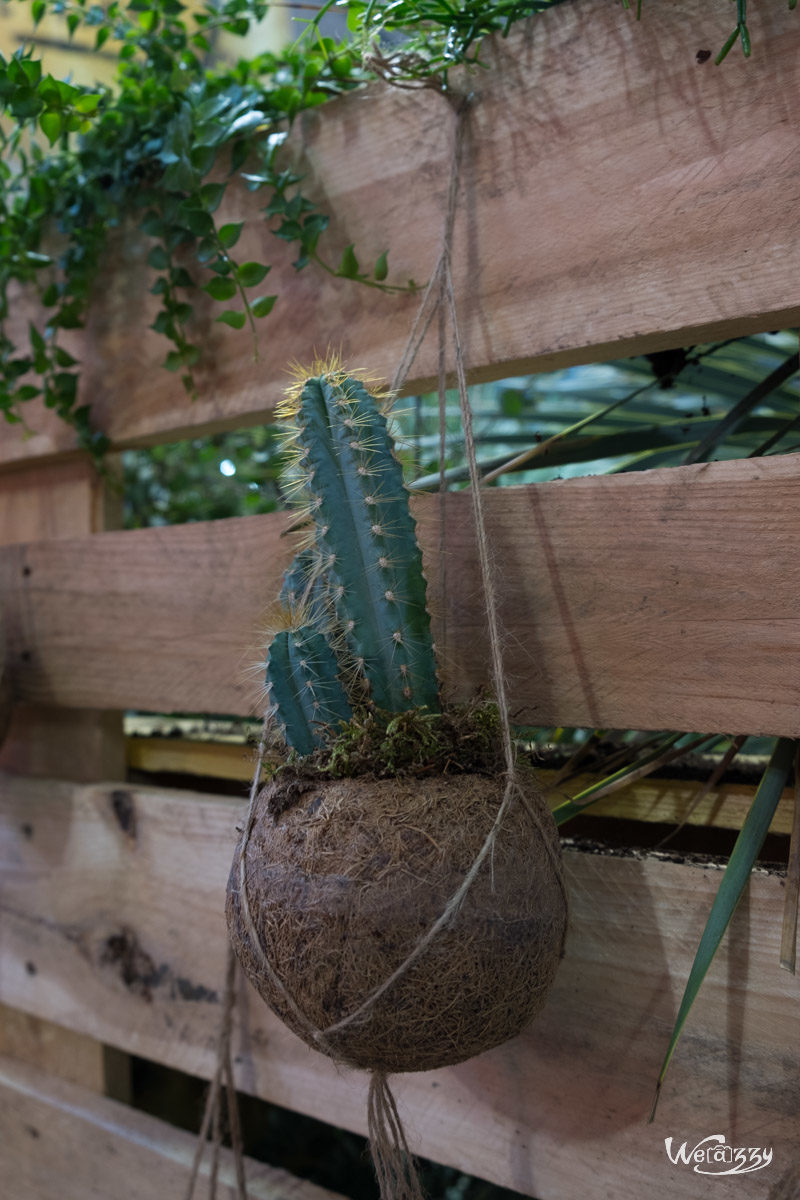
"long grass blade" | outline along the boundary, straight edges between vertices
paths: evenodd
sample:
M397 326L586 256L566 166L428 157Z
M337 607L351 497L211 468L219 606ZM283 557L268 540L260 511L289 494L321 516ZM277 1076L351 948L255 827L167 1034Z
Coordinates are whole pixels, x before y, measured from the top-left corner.
M556 807L553 811L556 824L560 826L584 811L589 805L660 768L675 759L682 757L716 737L709 738L706 734L686 743L686 738L691 735L676 733L663 740L654 751L635 762L626 766L615 773L599 781L569 800Z
M714 790L747 740L746 734L735 737L725 754L705 783L698 787L697 791L690 804L682 821L664 838L656 844L655 849L661 849L684 829L692 814L704 798Z
M737 403L715 427L689 452L684 461L688 464L704 461L715 449L741 422L754 408L796 373L800 364L800 357L796 353L791 355Z
M798 913L798 907L800 903L800 746L798 746L794 763L795 781L794 812L787 871L780 956L780 966L795 975L796 969Z
M752 804L736 842L713 903L693 962L672 1033L657 1081L650 1120L654 1119L657 1103L670 1062L692 1006L742 894L764 840L793 765L796 742L785 738L778 741L757 790Z

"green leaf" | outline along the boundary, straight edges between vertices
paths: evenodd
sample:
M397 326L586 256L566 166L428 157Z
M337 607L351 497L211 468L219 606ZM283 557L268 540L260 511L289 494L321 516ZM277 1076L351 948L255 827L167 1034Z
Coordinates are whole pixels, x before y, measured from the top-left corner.
M39 120L40 127L47 138L52 147L59 138L62 131L62 117L60 113L48 111L42 114Z
M244 326L246 322L246 313L233 310L225 310L215 319L219 322L224 323L237 330L241 330Z
M359 264L354 252L353 244L349 244L344 250L338 270L338 274L346 278L357 278L359 271Z
M222 226L218 232L218 236L221 243L225 249L231 249L237 242L243 228L244 222L229 223Z
M168 268L170 264L170 259L163 247L157 244L150 252L147 259L148 265L155 270L162 270Z
M788 779L794 761L795 741L784 738L777 741L769 763L760 782L750 809L735 844L710 911L692 966L666 1053L658 1078L651 1120L668 1067L692 1006L746 885Z
M156 10L150 10L141 12L139 18L139 24L146 33L152 33L156 26L158 21L158 14Z
M46 5L45 0L34 0L32 7L32 13L34 25L38 25L46 13Z
M374 277L376 281L382 282L387 278L388 272L388 250L381 254L376 262L374 269Z
M140 224L140 229L144 232L153 237L162 237L165 231L165 223L158 212L151 210L145 216Z
M81 18L79 14L74 13L67 15L67 24L70 38L72 37L75 31L81 22Z
M225 193L226 187L226 183L210 183L203 185L200 189L200 198L204 208L207 213L213 213L218 207Z
M236 277L241 286L247 288L254 286L262 282L270 270L269 266L261 264L252 261L241 264L236 271Z
M97 31L95 39L95 50L99 51L108 39L110 36L111 30L107 27L100 27Z
M187 227L195 237L205 237L211 234L214 228L213 220L209 213L200 209L187 210L182 213L182 219Z
M48 365L47 351L45 339L32 323L29 323L29 337L34 359L34 369L38 374L42 374L46 372Z
M101 94L97 93L88 93L78 97L73 104L77 112L86 115L90 115L96 111L102 98Z
M267 316L272 310L277 299L275 294L270 296L265 296L251 302L250 307L253 317L260 318Z
M237 291L236 283L233 279L224 277L216 277L208 282L203 288L214 300L221 301L227 300L233 297Z

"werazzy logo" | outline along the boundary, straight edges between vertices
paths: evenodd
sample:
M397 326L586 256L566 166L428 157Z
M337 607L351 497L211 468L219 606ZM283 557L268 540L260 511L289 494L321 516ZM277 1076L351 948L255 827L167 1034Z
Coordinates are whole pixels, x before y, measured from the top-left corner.
M673 1137L665 1138L666 1153L673 1164L679 1164L693 1167L694 1172L706 1175L728 1175L748 1173L766 1167L772 1162L773 1148L747 1147L733 1147L727 1144L725 1136L721 1134L713 1134L702 1139L690 1150L687 1141L673 1151Z

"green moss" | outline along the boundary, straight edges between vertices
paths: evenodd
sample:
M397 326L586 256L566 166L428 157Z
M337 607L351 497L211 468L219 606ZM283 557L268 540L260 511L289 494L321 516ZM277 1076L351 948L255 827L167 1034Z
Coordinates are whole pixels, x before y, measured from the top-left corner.
M479 701L435 713L419 708L396 714L361 710L322 748L305 758L292 757L275 771L301 779L324 776L340 778L367 774L382 778L400 775L423 775L439 773L495 773L503 768L499 713L495 702Z

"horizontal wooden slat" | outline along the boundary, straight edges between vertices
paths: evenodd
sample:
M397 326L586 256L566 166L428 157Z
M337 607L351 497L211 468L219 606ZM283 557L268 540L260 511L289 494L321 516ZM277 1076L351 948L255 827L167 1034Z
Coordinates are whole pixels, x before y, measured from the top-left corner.
M796 1031L800 981L778 967L783 888L781 877L756 872L687 1025L653 1126L646 1124L654 1083L687 972L721 873L717 868L633 855L617 857L566 849L572 916L567 951L551 1000L539 1021L521 1038L454 1069L397 1078L397 1090L415 1151L545 1200L583 1200L587 1195L636 1200L654 1191L678 1200L698 1200L704 1180L665 1158L664 1137L695 1140L720 1131L736 1144L773 1146L774 1160L769 1172L714 1181L714 1197L764 1196L795 1163L800 1077ZM211 1070L225 952L222 896L243 804L205 795L108 785L80 786L0 778L2 849L0 999L155 1060L204 1076ZM285 1030L243 983L235 1043L238 1082L242 1089L348 1128L365 1130L365 1080L361 1073L339 1071Z
M179 1200L187 1188L195 1145L192 1135L154 1118L13 1060L0 1058L0 1172L9 1200L88 1200L89 1196L104 1200ZM246 1165L248 1196L260 1200L332 1200L337 1194L296 1178L289 1173L248 1159ZM234 1200L236 1191L231 1153L225 1150L221 1154L218 1200ZM207 1154L197 1183L197 1195L207 1193L210 1166Z
M607 816L651 822L678 824L685 821L692 825L719 828L740 828L753 800L755 785L723 782L694 806L702 783L686 780L647 778L632 783L591 806L592 816ZM127 740L126 755L128 768L152 774L184 774L208 778L250 782L254 771L255 749L241 744L230 744L165 737L132 737ZM598 775L581 774L559 784L556 770L538 769L537 775L553 806L597 782ZM770 824L770 832L785 835L791 833L794 805L793 788L786 788Z
M487 529L498 574L512 708L519 722L614 728L666 729L800 735L800 455L496 489L486 496ZM65 706L133 708L162 712L252 713L259 709L263 631L292 549L284 517L271 515L166 528L98 534L86 539L35 543L0 550L0 591L8 615L10 672L21 699ZM488 683L485 622L467 494L447 499L447 554L438 561L438 499L419 497L416 506L445 688L451 697L469 696Z
M475 378L494 377L799 324L800 229L794 100L800 87L800 23L784 3L763 0L748 7L754 55L746 62L737 51L719 68L695 60L697 49L717 51L733 20L727 5L685 0L650 6L641 23L609 0L580 0L525 23L480 52L488 70L454 77L455 86L474 90L453 259L465 352ZM95 422L121 446L259 420L272 409L288 362L333 345L351 361L390 378L402 355L417 303L328 277L315 268L294 272L295 248L278 243L259 220L244 233L236 254L274 263L267 286L281 298L262 330L260 359L254 362L247 336L221 328L207 311L196 332L208 356L198 375L199 400L190 402L176 377L160 369L167 344L146 329L156 312L145 262L149 246L125 232L114 273L102 281L85 338L76 349L85 364L81 398L91 403ZM350 241L366 266L388 247L392 281L427 280L437 259L449 174L452 113L442 95L378 86L304 115L296 121L291 148L308 190L333 217L327 252L334 261ZM29 422L38 435L27 440L6 429L0 437L0 460L59 453L73 444L55 418L31 406ZM436 350L431 333L408 381L408 391L426 387L436 373ZM264 200L241 191L227 198L223 220L254 216ZM30 312L20 303L16 317L24 338Z
M6 1056L19 1060L30 1066L98 1093L105 1091L105 1079L103 1047L86 1035L37 1018L27 1013L0 1003L0 1061ZM0 1138L0 1146L6 1134L5 1130Z

